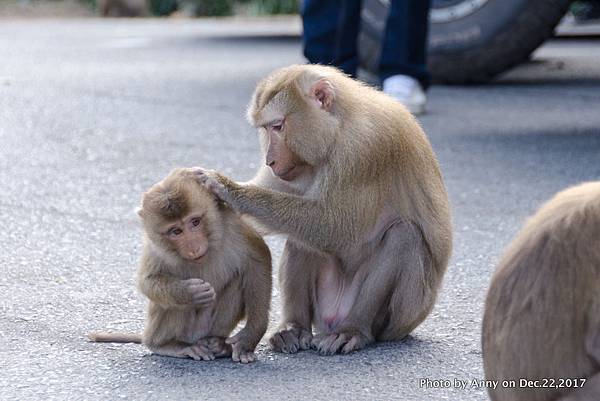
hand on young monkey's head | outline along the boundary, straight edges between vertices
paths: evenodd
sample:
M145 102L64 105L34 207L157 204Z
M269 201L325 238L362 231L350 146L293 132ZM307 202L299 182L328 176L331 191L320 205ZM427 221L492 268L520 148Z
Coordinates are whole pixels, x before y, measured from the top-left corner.
M228 203L230 202L228 191L224 183L231 181L214 170L210 170L199 167L195 167L191 169L195 176L198 182L211 192L219 200Z

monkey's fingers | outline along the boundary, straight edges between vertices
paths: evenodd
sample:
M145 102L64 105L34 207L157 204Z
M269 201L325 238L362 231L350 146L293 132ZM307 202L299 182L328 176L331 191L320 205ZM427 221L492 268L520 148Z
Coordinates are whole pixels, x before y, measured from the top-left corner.
M254 352L250 351L248 352L241 352L239 358L239 362L243 363L244 364L250 363L255 361L256 359Z
M216 298L216 293L213 287L208 283L204 283L199 285L192 285L188 287L191 296L191 300L192 304L205 304L214 302Z
M190 358L197 361L201 360L201 358L196 351L191 347L184 347L175 354L177 357L184 358Z
M185 285L188 286L197 286L207 283L205 284L209 284L203 280L199 278L192 278L190 279L182 280Z
M236 362L240 362L246 364L255 361L256 357L253 351L247 349L241 346L242 345L238 343L232 346L232 360Z
M337 333L333 333L326 336L316 344L316 348L318 352L322 355L333 355L338 352L342 345L343 345L349 340L349 336L343 333L339 334Z
M332 334L316 336L313 340L313 348L318 351L322 355L332 355L339 353L347 354L354 351L364 348L369 342L366 336L359 333L352 332L333 333Z
M330 351L329 350L331 356L332 355L340 351L342 347L346 345L350 341L352 337L349 335L345 333L341 333L336 340L332 343L331 342Z
M203 184L207 189L223 202L229 202L229 194L227 188L215 178L211 177L207 177Z
M282 330L277 333L271 337L270 342L271 348L275 351L286 353L296 353L300 349L300 345L299 340L296 334L291 330Z
M347 354L363 348L369 343L369 340L364 336L360 334L354 334L350 339L345 345L341 351L343 354Z
M204 282L206 283L198 284L192 284L188 285L188 289L194 296L197 294L205 294L210 293L214 294L214 290L212 286L208 283Z
M306 350L310 349L312 341L312 333L306 330L302 329L300 333L299 340L298 338L299 342L300 349L305 350Z
M211 361L215 359L215 355L207 348L201 345L197 344L194 345L190 347L199 358L200 359L195 359L198 360Z
M204 169L200 167L194 167L190 169L190 170L198 181L199 183L204 184L207 180L211 178L211 177L215 179L218 174L215 170Z
M219 337L209 337L202 340L204 345L218 358L220 357L231 356L232 352L232 348L231 345L225 343L225 338Z
M214 303L216 299L216 294L212 291L207 291L209 292L205 292L197 294L196 294L192 297L192 301L191 301L193 305L204 306L209 305Z

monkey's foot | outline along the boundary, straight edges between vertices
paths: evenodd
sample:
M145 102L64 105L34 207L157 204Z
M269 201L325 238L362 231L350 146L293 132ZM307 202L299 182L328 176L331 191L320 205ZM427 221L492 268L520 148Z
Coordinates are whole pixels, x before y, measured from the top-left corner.
M311 347L312 337L312 333L304 328L293 327L292 328L279 331L270 338L269 343L272 350L276 352L289 353L295 353L301 350L306 350Z
M255 361L256 357L254 351L259 340L262 335L257 337L254 333L248 331L246 327L233 336L226 339L225 341L231 348L231 356L233 361L246 364Z
M218 358L231 356L232 352L231 346L225 342L225 338L221 337L206 337L201 339L197 343L197 345L201 346L213 353L214 357Z
M256 360L256 356L253 351L247 350L241 350L237 351L234 346L234 349L232 355L232 360L235 362L239 362L245 364L253 362Z
M348 332L319 334L314 337L312 341L312 348L318 351L322 355L333 355L337 353L347 354L363 348L371 342L366 336L356 331L350 331Z
M193 359L197 361L203 360L204 361L210 361L215 359L215 355L207 348L201 345L196 344L191 346L183 347L177 351L175 356L182 358L189 358Z

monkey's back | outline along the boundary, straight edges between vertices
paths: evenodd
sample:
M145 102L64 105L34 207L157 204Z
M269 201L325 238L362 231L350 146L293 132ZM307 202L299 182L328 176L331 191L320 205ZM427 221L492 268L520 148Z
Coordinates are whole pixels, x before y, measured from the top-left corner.
M586 351L586 337L594 318L600 311L600 181L570 188L558 194L548 202L530 219L504 255L493 278L487 298L483 326L482 340L486 378L498 380L517 380L517 389L498 388L489 392L493 400L550 400L560 394L562 390L519 388L519 379L556 379L575 379L591 375L598 367Z
M362 125L349 125L342 128L350 145L357 143L362 145L355 151L349 151L354 163L360 166L352 171L354 179L363 172L367 175L366 184L370 191L377 190L381 192L381 199L404 217L418 222L431 251L436 271L440 283L452 252L452 226L449 200L438 160L426 134L416 118L398 101L381 91L345 76L337 76L334 83L345 88L344 93L351 93L355 96L344 98L343 113L354 118L362 117ZM370 180L378 181L379 185L375 187L368 185Z

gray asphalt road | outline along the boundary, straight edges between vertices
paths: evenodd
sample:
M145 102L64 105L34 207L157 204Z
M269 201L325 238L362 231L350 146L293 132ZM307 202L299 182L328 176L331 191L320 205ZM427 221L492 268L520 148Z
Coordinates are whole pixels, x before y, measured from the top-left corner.
M176 166L199 165L219 169L239 180L249 179L259 160L256 134L244 120L245 105L257 80L274 68L302 61L298 38L260 36L265 27L233 22L223 25L213 21L4 21L0 23L0 386L0 399L211 399L484 400L484 389L422 388L420 379L481 380L480 326L484 296L496 261L527 215L552 194L569 185L600 178L600 47L596 41L554 41L537 52L532 62L486 87L435 87L430 93L430 113L421 119L439 157L453 205L456 246L439 301L432 314L405 343L378 345L349 356L321 357L309 351L292 356L271 353L261 343L258 363L245 367L226 360L204 363L151 356L142 346L90 344L82 336L90 330L105 328L136 332L142 329L144 299L136 293L133 278L140 249L140 231L134 211L144 190ZM275 255L281 251L282 239L269 240ZM278 317L279 302L275 292L273 326Z

